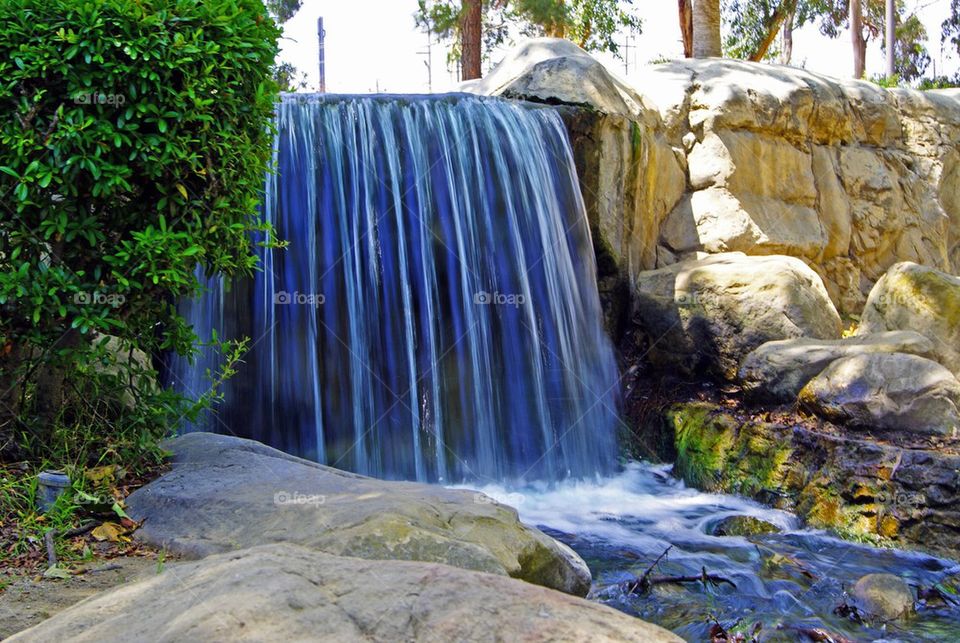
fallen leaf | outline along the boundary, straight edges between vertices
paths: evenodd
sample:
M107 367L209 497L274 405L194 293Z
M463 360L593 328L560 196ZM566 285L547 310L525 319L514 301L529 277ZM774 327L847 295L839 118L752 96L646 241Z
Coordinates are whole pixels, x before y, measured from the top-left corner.
M115 477L116 467L115 465L104 465L106 466L95 467L84 471L84 477L96 486L98 486L113 482Z
M126 533L126 529L116 523L110 522L105 522L92 530L91 534L97 541L121 542L121 537Z
M44 571L43 577L48 578L67 579L73 577L70 571L61 568L57 566L53 566Z

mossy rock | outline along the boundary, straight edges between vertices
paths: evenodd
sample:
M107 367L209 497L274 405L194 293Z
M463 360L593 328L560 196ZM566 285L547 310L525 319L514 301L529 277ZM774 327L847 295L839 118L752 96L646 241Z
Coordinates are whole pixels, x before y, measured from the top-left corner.
M740 536L744 537L771 534L781 532L780 528L769 522L752 516L740 515L726 517L708 528L708 533L717 536Z

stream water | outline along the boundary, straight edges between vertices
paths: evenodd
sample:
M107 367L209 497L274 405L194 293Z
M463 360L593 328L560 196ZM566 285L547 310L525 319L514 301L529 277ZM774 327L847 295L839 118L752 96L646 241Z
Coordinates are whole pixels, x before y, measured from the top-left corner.
M759 621L761 641L805 641L799 629L821 628L855 641L960 641L960 607L920 605L915 617L896 623L859 623L834 613L834 609L848 601L845 593L863 574L885 572L900 575L910 584L927 588L960 571L960 563L913 552L879 548L843 541L822 531L802 529L793 515L733 496L692 490L670 475L670 465L628 464L620 474L595 483L573 482L517 490L498 485L480 487L485 494L517 508L523 520L571 546L586 560L595 578L591 598L669 629L690 641L706 641L714 617L729 629L738 620L749 630ZM669 546L673 545L653 574L661 576L700 575L703 569L733 581L735 588L722 583L708 588L699 582L657 585L646 596L626 593L622 585L644 572ZM781 533L746 537L711 536L712 527L725 518L739 515L753 516L778 526Z

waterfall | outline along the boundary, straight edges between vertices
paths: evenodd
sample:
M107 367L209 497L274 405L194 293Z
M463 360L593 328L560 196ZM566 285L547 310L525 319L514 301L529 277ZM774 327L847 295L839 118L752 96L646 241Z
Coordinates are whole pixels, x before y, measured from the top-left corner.
M204 296L180 308L200 332L226 322L231 333L249 335L252 345L218 412L194 427L246 436L337 467L379 477L448 482L552 480L608 473L615 467L618 388L613 350L603 331L590 235L568 139L561 119L554 109L462 95L361 97L285 95L277 108L276 171L267 177L263 213L289 247L259 250L262 271L247 283L225 284L214 278ZM199 375L216 364L208 353L192 365L176 359L170 381L191 395L202 393Z

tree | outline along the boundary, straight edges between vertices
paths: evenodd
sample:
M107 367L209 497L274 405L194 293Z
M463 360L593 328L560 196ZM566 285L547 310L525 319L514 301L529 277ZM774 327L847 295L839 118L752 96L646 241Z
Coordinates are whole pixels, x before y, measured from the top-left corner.
M864 74L865 68L866 44L867 40L863 33L863 16L861 0L849 0L849 25L851 36L853 50L854 70L854 78L862 78Z
M306 73L299 70L291 62L278 63L274 70L274 79L282 91L290 92L306 88L308 83ZM265 5L270 15L279 26L289 20L298 12L302 5L301 0L265 0Z
M152 366L122 359L106 345L113 342L131 355L135 347L158 359L170 351L191 355L198 337L176 312L176 298L194 296L203 288L193 272L199 264L209 274L249 274L257 266L251 234L271 238L256 209L271 156L273 117L277 88L271 77L280 32L259 0L101 0L82 4L73 0L4 0L0 8L0 194L6 195L0 218L0 438L14 435L20 452L50 459L53 447L86 436L97 445L90 457L112 459L121 451L147 448L158 434L174 429L183 408L170 391L154 391L143 376Z
M454 41L448 56L451 61L459 61L464 79L480 76L480 62L495 48L510 40L512 34L517 33L527 36L549 36L569 39L589 51L607 51L618 54L618 44L615 39L621 28L639 33L641 20L630 11L633 0L418 0L418 10L415 15L416 24L429 32Z
M895 63L896 45L895 47L896 33L896 17L895 0L885 0L885 14L884 18L885 34L885 38L884 45L887 53L886 60L886 73L888 77L892 77L896 74Z
M722 53L720 29L721 23L720 0L693 0L692 7L693 43L693 56L697 58L712 57L721 57Z
M463 0L463 9L460 14L461 58L462 80L468 80L480 78L482 74L481 64L483 56L482 47L482 0Z
M949 16L942 24L942 32L941 41L944 43L950 42L954 46L960 55L960 0L951 0L951 11Z
M865 68L866 48L871 39L880 39L885 30L887 0L806 0L806 7L802 2L797 10L807 12L806 19L820 18L820 32L831 38L837 38L843 29L850 28L855 77L862 78ZM905 80L917 78L917 69L921 73L929 63L929 57L922 43L926 36L922 23L914 14L907 16L905 0L896 0L895 11L895 21L898 25L895 31L894 63L895 73Z
M693 33L692 10L692 0L678 0L679 22L681 31L684 53L685 58L693 58Z
M776 39L777 34L789 24L789 31L791 35L798 7L798 0L726 0L722 6L728 31L724 49L727 55L756 62L765 59Z
M888 72L888 76L893 76L908 82L918 81L925 73L931 62L931 57L923 44L927 39L927 32L923 23L914 13L905 19L901 19L894 30L892 75ZM883 50L887 51L887 46L885 41Z

